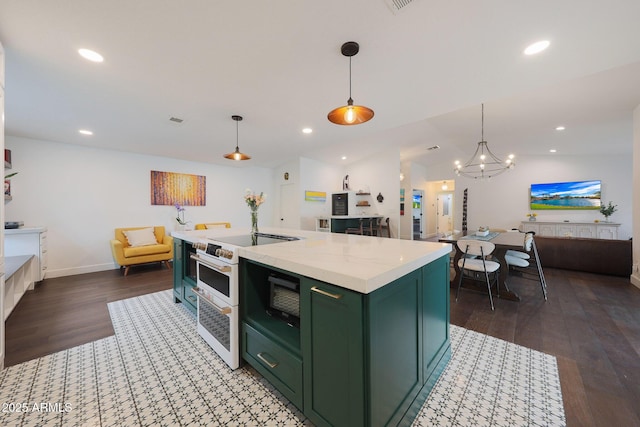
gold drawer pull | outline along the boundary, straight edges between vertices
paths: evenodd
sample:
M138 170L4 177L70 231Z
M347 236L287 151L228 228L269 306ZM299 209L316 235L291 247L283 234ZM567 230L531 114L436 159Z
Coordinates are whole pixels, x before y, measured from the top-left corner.
M268 361L268 360L262 355L266 353L261 352L257 354L257 357L272 369L273 369L278 366L278 364L277 362L273 363Z
M319 288L315 286L314 286L310 289L313 291L332 298L335 299L339 299L343 296L340 294L336 294L330 293Z

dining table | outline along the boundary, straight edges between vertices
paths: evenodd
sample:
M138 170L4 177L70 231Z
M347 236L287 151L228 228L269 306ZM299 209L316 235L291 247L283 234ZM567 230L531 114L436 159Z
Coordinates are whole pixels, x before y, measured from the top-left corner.
M524 242L525 234L518 231L508 231L506 232L490 232L487 236L477 235L473 232L462 232L442 237L438 239L439 241L453 244L455 251L453 262L453 266L456 274L451 282L451 287L457 287L461 272L458 262L464 253L458 248L457 241L460 240L473 239L477 240L488 241L495 245L495 249L492 255L493 259L500 263L499 293L499 297L506 300L519 301L521 300L520 296L515 292L509 288L508 279L509 268L505 259L505 255L508 250L517 250L524 251ZM466 286L464 279L463 286Z

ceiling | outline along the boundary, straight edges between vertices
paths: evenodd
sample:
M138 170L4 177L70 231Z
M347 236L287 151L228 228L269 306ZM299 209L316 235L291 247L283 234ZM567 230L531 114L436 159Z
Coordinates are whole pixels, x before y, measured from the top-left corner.
M5 0L0 3L0 38L6 50L6 134L10 135L239 167L253 166L274 167L300 155L332 163L348 163L388 146L398 146L402 157L427 165L469 157L480 139L480 103L485 105L484 135L495 154L546 155L555 147L559 155L632 152L632 111L640 102L640 3L636 0L543 0L527 4L510 0L414 0L400 10L393 12L385 0L261 1L151 0L67 1ZM327 121L326 114L349 98L349 60L340 54L341 43L352 39L360 44L360 53L351 60L354 103L368 106L376 112L372 121L358 126L337 126ZM236 124L230 117L236 113L245 117L239 124L239 148L253 157L249 162L232 162L221 157L236 147ZM551 47L535 57L521 54L528 44L543 39L551 40ZM106 57L101 64L87 62L76 53L79 48L91 48ZM94 136L79 135L80 128L93 130ZM315 131L307 136L300 130L309 126ZM171 116L185 120L180 125L169 120ZM562 133L554 130L559 124L567 127ZM436 144L440 150L426 151Z

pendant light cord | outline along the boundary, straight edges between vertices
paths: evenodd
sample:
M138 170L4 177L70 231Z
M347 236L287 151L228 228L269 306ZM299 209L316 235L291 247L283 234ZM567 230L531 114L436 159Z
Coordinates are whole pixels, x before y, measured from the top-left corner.
M351 64L352 56L350 56L349 59L349 99L352 99L351 87L352 83L351 74Z
M239 151L239 136L238 138L239 130L239 122L240 121L236 120L236 151Z
M483 137L484 129L484 104L480 104L482 105L481 124L481 141L484 141L484 135Z

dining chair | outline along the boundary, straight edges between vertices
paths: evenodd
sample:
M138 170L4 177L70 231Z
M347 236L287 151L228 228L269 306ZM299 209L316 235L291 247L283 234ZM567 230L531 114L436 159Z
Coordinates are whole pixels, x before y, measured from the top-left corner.
M519 251L507 251L505 255L505 261L510 271L516 272L523 278L539 281L545 301L547 301L547 291L546 282L536 246L533 232L527 232L524 237L523 252Z
M491 305L491 309L494 310L494 306L491 287L495 282L497 295L499 295L499 276L500 264L495 261L488 260L487 257L491 255L495 249L495 245L488 241L483 241L462 239L455 242L463 255L458 262L460 270L460 276L456 294L456 301L457 301L461 286L464 278L478 281L485 281L486 283Z

